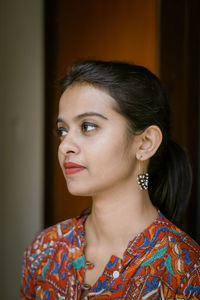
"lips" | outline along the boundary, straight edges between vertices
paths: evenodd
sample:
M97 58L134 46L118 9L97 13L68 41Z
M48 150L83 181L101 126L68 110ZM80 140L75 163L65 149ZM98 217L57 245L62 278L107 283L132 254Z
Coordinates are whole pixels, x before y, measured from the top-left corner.
M68 175L74 174L81 171L85 169L86 168L81 165L71 162L66 162L68 163L64 163L65 174Z

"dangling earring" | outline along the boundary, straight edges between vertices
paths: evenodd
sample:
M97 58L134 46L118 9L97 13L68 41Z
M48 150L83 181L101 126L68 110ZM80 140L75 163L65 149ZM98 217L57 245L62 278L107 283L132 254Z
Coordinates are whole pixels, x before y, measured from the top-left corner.
M140 170L140 160L139 162L139 173L137 177L138 184L141 190L147 190L148 188L149 179L149 175L146 171L146 173L141 173Z

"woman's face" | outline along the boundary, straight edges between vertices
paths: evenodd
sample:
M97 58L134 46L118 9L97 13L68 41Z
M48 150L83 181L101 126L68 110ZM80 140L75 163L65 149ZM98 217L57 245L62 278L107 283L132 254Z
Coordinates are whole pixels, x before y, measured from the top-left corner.
M87 84L76 84L71 86L65 91L61 97L59 105L59 114L57 122L58 129L57 131L61 140L58 151L59 162L66 180L69 192L74 195L91 196L106 192L123 184L127 181L135 181L136 176L134 173L136 161L135 157L137 142L137 137L128 138L127 129L127 120L113 109L115 102L113 98L103 91ZM78 164L79 166L73 165Z

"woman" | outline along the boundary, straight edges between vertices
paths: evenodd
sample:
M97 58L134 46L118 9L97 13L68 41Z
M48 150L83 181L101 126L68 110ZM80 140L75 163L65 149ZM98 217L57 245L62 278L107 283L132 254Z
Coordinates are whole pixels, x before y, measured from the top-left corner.
M170 114L167 100L159 79L144 67L118 62L86 61L72 66L63 82L63 93L60 100L57 124L57 132L60 138L60 144L58 152L59 161L70 193L74 195L93 197L92 209L79 217L65 221L43 231L25 251L21 293L22 299L190 299L200 299L200 248L194 241L171 222L178 222L189 196L191 183L190 167L184 152L170 137Z

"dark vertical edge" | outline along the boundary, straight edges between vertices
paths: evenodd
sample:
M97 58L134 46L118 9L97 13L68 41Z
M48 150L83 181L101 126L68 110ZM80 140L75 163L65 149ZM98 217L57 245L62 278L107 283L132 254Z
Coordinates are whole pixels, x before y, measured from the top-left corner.
M173 118L173 124L176 131L176 137L185 141L190 157L193 169L193 184L190 202L184 220L183 229L189 233L192 237L197 239L197 226L199 229L200 209L199 198L200 194L197 190L198 182L200 185L200 170L197 176L198 144L198 120L199 114L197 109L198 105L197 96L198 98L198 87L197 83L198 77L198 69L197 65L198 55L197 47L198 41L197 34L199 23L198 8L199 0L161 0L161 13L160 24L161 28L160 41L160 77L165 86L175 110L177 117ZM179 132L179 127L178 120L181 119L179 114L180 110L178 99L184 102L184 110L187 106L187 113L184 127L180 133L180 137L178 136ZM198 216L195 214L198 206Z
M197 235L196 239L199 244L200 244L200 2L198 2L198 8L197 6L198 16L198 20L197 24L198 28L198 181L197 179L198 188L197 207L197 230L196 228Z
M42 135L43 139L43 147L42 151L43 171L42 177L43 183L42 181L43 186L42 195L42 214L43 212L42 219L42 223L41 225L43 229L45 225L45 215L44 217L45 211L45 78L46 80L45 71L45 0L43 0L42 3L42 16L43 20L42 27L42 43L43 41L42 47L43 45L42 55L43 61L42 59L43 65L43 67L42 65L44 71L43 72L43 131Z
M198 158L199 140L199 128L198 123L199 117L199 113L198 109L199 105L198 101L199 95L198 88L199 90L199 68L198 70L199 62L199 15L200 17L199 10L200 6L199 0L192 0L188 1L186 0L186 8L188 27L188 67L188 84L189 88L188 99L189 103L188 112L190 116L191 124L189 124L189 141L190 153L192 154L191 158L193 169L194 178L193 179L193 190L192 197L194 197L193 202L192 211L196 212L194 217L192 212L188 212L188 216L189 224L193 224L193 219L195 219L194 237L198 242L199 238L198 229L199 215L197 215L199 204L199 197L198 193L199 187L198 180L199 182L198 170L198 166L199 162Z
M45 196L44 197L44 226L47 227L51 225L54 219L54 197L53 199L54 191L54 180L53 176L54 172L54 167L53 160L54 156L53 133L54 124L53 123L54 106L55 84L55 75L56 43L55 36L56 38L56 28L55 24L56 12L56 1L50 0L44 0L45 36L45 100L45 131L44 136L45 140L44 153L44 161L45 165L44 170L45 170L44 189Z

